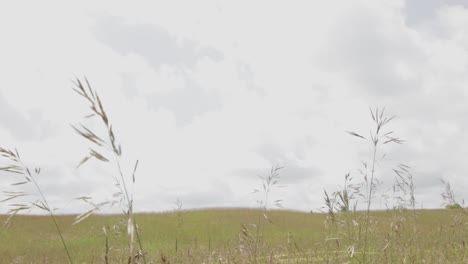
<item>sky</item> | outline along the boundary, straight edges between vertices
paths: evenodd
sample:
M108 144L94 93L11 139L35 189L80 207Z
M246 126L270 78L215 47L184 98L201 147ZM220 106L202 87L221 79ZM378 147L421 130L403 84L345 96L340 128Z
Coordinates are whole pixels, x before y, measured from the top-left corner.
M74 198L88 195L97 201L112 199L115 163L103 163L93 159L76 169L91 145L76 134L70 125L85 124L102 135L102 123L83 118L90 113L86 101L73 92L73 79L86 77L101 97L123 151L122 170L130 177L136 159L139 164L133 189L135 210L139 212L171 211L178 199L185 209L213 207L256 207L259 194L251 194L263 184L258 176L268 175L271 166L282 165L279 182L282 188L273 188L270 200L281 199L284 208L305 211L316 211L323 207L323 192L339 190L343 185L344 175L349 172L357 182L362 180L361 163L372 158L372 144L345 133L350 130L368 137L372 125L369 108L385 108L388 115L397 115L387 127L406 142L400 145L388 144L379 149L376 177L381 183L373 208L385 208L384 194L390 194L395 175L392 170L399 163L407 164L414 179L417 208L439 208L443 205L441 179L449 180L459 201L468 198L468 136L468 4L467 0L243 1L84 1L71 3L64 1L11 1L0 5L0 81L0 147L18 150L26 166L42 168L37 180L48 201L60 213L79 213L90 207ZM2 172L0 188L8 191L23 190L37 194L31 185L11 186L19 176ZM119 211L118 207L103 208L102 213ZM8 202L0 204L0 212L8 211Z

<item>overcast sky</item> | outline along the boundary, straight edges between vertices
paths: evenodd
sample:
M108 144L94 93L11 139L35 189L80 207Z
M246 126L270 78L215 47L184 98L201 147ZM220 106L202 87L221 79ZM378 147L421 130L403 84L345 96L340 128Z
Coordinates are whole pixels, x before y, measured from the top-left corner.
M390 168L400 162L410 165L416 186L417 207L432 208L442 206L440 177L450 181L459 200L468 198L468 0L270 1L82 1L71 3L64 1L11 1L0 5L0 145L6 148L17 148L28 166L43 168L38 181L50 202L64 213L79 212L87 208L71 199L80 196L92 196L99 200L109 198L115 190L112 185L113 167L92 160L78 169L74 168L87 152L89 144L75 134L69 124L79 124L88 113L87 104L72 91L72 78L85 76L101 96L124 152L124 171L129 174L136 159L140 160L135 187L135 211L169 211L179 198L185 208L256 206L255 197L250 194L260 183L257 175L264 175L276 162L284 167L280 181L285 187L274 191L274 196L284 200L283 207L314 212L323 205L323 190L335 191L341 185L347 171L359 179L360 161L369 159L372 152L371 145L345 134L348 129L368 136L370 125L369 107L386 107L388 113L398 116L389 126L406 143L380 149L388 157L377 166L377 176L383 183L381 192L386 192L395 177ZM12 190L12 178L3 172L0 185L3 190ZM7 204L1 204L0 208L4 213ZM377 199L375 207L384 207ZM90 125L99 131L98 124Z

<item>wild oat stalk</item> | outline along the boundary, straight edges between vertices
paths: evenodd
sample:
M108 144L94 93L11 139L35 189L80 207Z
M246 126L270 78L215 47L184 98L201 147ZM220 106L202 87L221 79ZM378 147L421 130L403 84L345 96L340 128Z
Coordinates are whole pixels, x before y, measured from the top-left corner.
M450 182L448 180L442 179L441 180L444 189L441 195L443 199L444 203L442 204L448 209L458 209L463 208L457 200L454 192Z
M338 207L339 212L345 213L348 212L355 212L357 207L357 202L356 195L358 195L360 191L360 185L353 183L353 178L349 172L345 176L344 184L342 190L334 193L333 196L336 201L336 204Z
M261 175L257 176L260 178L262 184L262 188L260 189L256 189L251 193L257 193L262 192L264 196L264 198L256 201L260 208L266 211L267 210L269 205L269 201L271 190L275 187L280 188L284 186L279 185L280 173L280 171L285 167L282 167L277 164L273 166L272 166L268 175ZM274 203L275 207L281 208L282 206L282 200L275 200Z
M177 256L178 250L178 246L180 229L182 228L183 224L183 214L182 209L183 205L180 199L178 198L174 203L173 211L174 209L177 224L176 226L175 250Z
M134 263L142 256L144 263L146 263L140 238L138 227L135 221L133 210L133 192L128 192L128 184L121 167L122 147L117 141L113 129L112 125L108 116L104 109L102 102L96 91L90 85L87 79L83 82L77 78L74 83L75 87L72 89L83 98L89 105L91 112L86 118L96 118L101 121L106 131L105 137L101 137L84 125L72 126L77 133L93 145L89 150L89 154L82 159L78 166L79 167L91 159L94 158L102 162L109 162L111 158L108 156L113 156L114 161L118 172L118 177L113 175L114 185L118 190L113 194L114 199L119 199L119 201L114 200L112 203L120 203L124 212L127 216L127 227L129 238L129 263ZM76 222L82 221L99 209L99 207L110 202L102 202L89 211L77 217ZM135 175L138 165L138 161L136 161L131 179L132 187L135 182ZM135 233L140 247L139 252L135 255ZM87 202L87 199L81 199Z
M325 227L327 231L327 236L326 241L334 241L336 245L336 249L329 249L330 251L339 250L342 245L342 241L347 246L346 251L349 258L353 258L358 237L356 234L359 234L361 227L359 214L356 213L358 200L356 196L360 194L360 189L363 184L357 184L353 182L353 178L349 172L345 176L344 184L340 191L336 191L330 196L325 189L324 194L325 208L328 212L327 219Z
M61 239L62 244L67 255L69 263L73 263L70 253L66 244L61 230L57 222L54 212L55 209L50 206L37 182L36 177L40 175L41 170L40 168L36 168L32 171L24 164L17 150L13 151L0 147L0 156L6 159L8 166L0 167L0 171L16 174L23 177L19 182L11 184L12 186L31 185L36 189L39 198L33 202L27 203L19 203L9 204L10 210L6 213L10 215L6 220L5 225L9 225L13 217L20 212L27 211L29 212L36 208L44 211L48 213L53 221L55 227ZM16 200L17 198L32 195L28 193L20 191L3 191L7 197L0 201L0 203Z
M394 182L393 188L394 194L394 198L396 201L396 209L407 209L408 207L414 211L416 204L415 193L414 195L415 190L415 186L413 181L413 177L409 170L410 170L410 167L404 164L398 164L397 168L393 169L396 175Z
M254 232L252 232L245 226L241 224L241 240L247 244L249 250L249 254L253 262L257 264L258 252L259 248L264 236L265 221L268 221L269 223L273 223L271 219L268 216L267 211L269 207L270 195L273 188L280 188L284 186L280 185L279 186L280 172L284 168L277 164L272 167L267 175L259 175L261 182L261 187L263 188L253 190L252 194L259 193L264 197L257 200L256 201L261 211L261 215L258 216L257 223L249 225L254 228ZM278 208L282 208L282 199L277 200L273 201L274 206Z
M374 130L371 129L369 139L355 132L348 131L349 134L364 140L369 140L372 145L372 157L370 167L370 176L367 171L368 167L367 163L363 162L365 170L363 174L367 191L366 194L367 204L364 231L364 250L363 248L364 263L366 261L368 242L368 233L370 218L370 210L377 182L375 178L376 174L377 156L379 149L384 145L390 143L402 144L404 141L393 135L394 131L384 131L386 127L396 116L387 116L385 113L385 109L376 108L375 110L370 109L370 113L374 124Z

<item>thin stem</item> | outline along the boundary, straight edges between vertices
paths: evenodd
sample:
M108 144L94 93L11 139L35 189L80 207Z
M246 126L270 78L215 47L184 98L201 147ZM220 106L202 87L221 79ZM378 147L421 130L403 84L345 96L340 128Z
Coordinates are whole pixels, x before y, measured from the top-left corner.
M30 173L28 170L26 170L30 177L32 181L39 193L42 199L42 200L47 207L47 211L48 211L51 217L58 232L61 239L61 241L67 254L68 259L70 264L74 263L73 262L70 253L66 244L60 228L56 220L55 216L52 211L43 193L40 188L35 179Z
M50 212L50 215L59 234L63 245L70 263L71 264L73 263L70 253L66 244L64 238L60 229L57 222L54 214Z
M120 145L116 144L115 138L110 121L105 112L101 101L98 95L91 87L86 78L85 79L89 91L88 93L81 81L78 78L75 83L78 89L74 89L77 93L84 97L89 101L91 110L93 111L93 115L98 115L102 121L107 130L107 133L109 144L105 144L105 148L114 154L115 161L118 171L120 177L113 176L114 180L117 182L120 192L127 207L126 213L128 217L127 227L130 238L129 239L129 250L130 255L128 261L130 263L134 263L135 257L134 251L135 237L135 233L136 231L141 251L143 251L142 245L134 218L133 209L133 190L130 196L120 162L120 157L122 152ZM76 131L85 138L102 147L103 141L87 128L83 126L84 132L75 128ZM108 161L107 159L92 149L90 157L95 157L102 161ZM85 158L81 164L87 161L90 158ZM144 264L146 262L145 258L143 253Z
M119 156L114 152L115 157L116 159L116 163L121 180L124 190L128 212L128 219L127 226L128 230L130 228L129 224L131 223L131 227L132 229L130 234L129 249L130 250L129 263L133 263L134 253L133 255L134 247L134 229L135 227L133 219L133 212L132 203L129 196L126 184L120 163Z
M254 253L253 255L255 263L257 263L257 259L258 249L260 245L260 239L262 232L260 228L261 220L261 215L258 215L256 231L255 244Z
M364 256L364 263L366 258L367 252L368 228L370 219L370 211L372 196L372 194L374 183L375 168L377 151L378 141L374 141L373 157L372 161L371 176L369 188L367 208L366 215L365 231L364 244L364 252L363 250ZM377 140L378 137L378 129L375 136Z
M138 226L134 217L133 221L135 230L136 230L137 239L140 249L142 252L142 256L144 264L148 263L146 261L146 260L144 251L141 240L139 231L138 230Z
M140 249L142 253L143 262L146 264L146 260L139 232L137 230L137 226L133 213L133 200L131 200L128 192L124 176L121 168L119 156L114 152L119 173L122 183L124 189L125 197L126 197L128 210L129 218L132 224L132 230L133 228L132 234L130 234L130 240L129 244L130 250L130 257L132 261L134 257L134 234L133 232L136 232L138 242Z

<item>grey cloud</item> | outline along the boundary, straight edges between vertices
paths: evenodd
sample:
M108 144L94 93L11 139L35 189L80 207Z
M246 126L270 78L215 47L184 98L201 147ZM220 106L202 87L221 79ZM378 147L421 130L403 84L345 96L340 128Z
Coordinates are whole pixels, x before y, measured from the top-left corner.
M431 20L435 19L437 10L444 5L460 5L468 8L468 2L464 0L405 0L405 19L408 25L412 26Z
M418 78L402 79L396 70L397 63L402 62L409 63L408 67L411 68L415 64L419 65L425 61L424 55L417 45L413 41L413 40L402 31L398 31L400 35L393 36L382 30L384 25L379 23L379 19L375 14L371 14L362 10L356 9L338 22L330 31L330 36L318 59L324 69L344 72L349 79L355 83L365 92L372 95L385 96L392 96L399 95L421 89L421 82Z
M285 156L285 150L276 145L272 144L263 144L256 149L256 153L258 154L267 160L271 163L273 163L284 162Z
M439 188L439 191L436 193L432 193L432 195L438 196L439 199L441 195L439 195L441 187L443 186L441 180L444 176L446 172L443 169L438 171L432 172L421 172L413 176L414 178L413 182L414 181L416 193L430 193L428 190L435 188Z
M187 76L182 74L180 78L185 78L185 85L179 89L175 89L164 93L152 93L145 96L145 100L148 102L149 108L157 111L160 107L165 108L173 112L176 117L177 126L184 126L188 124L196 117L205 113L220 110L222 107L222 103L220 98L215 93L211 93L205 90ZM121 77L124 83L124 89L129 96L134 95L137 88L135 85L135 77L130 74L126 74Z
M237 75L239 79L244 81L246 85L247 89L257 92L260 95L266 95L265 89L254 84L255 75L250 65L246 63L239 62L238 64L237 62Z
M26 114L21 113L21 112L14 108L0 92L0 121L1 119L0 127L7 130L13 137L19 140L43 140L54 135L54 128L51 122L44 119L41 110L31 111Z
M167 94L154 94L147 97L148 102L150 103L150 107L156 109L162 106L167 108L173 111L177 119L177 124L182 126L191 122L193 118L204 113L214 111L221 109L222 105L221 99L213 93L210 93L203 89L196 83L188 79L187 78L186 83L183 89L175 90Z
M160 93L155 92L145 95L145 100L147 100L149 107L154 110L165 108L171 111L175 114L178 125L183 126L191 122L194 117L203 113L217 110L221 108L221 102L218 96L205 90L189 77L185 70L194 66L198 60L207 57L214 61L220 61L223 57L222 53L212 48L201 46L194 42L189 40L179 40L175 37L165 30L155 25L131 25L124 23L123 19L116 17L106 17L97 21L95 28L95 34L97 39L109 46L121 54L135 53L143 57L153 67L157 69L164 64L175 66L180 78L184 80L183 87L166 92ZM125 94L129 97L137 96L139 90L136 86L136 77L131 73L122 73L121 78Z
M97 21L95 28L95 35L98 40L113 48L117 52L121 54L135 53L146 59L153 67L158 68L160 65L165 64L183 67L192 67L200 59L204 57L208 57L215 61L223 58L222 53L213 48L201 46L194 42L186 39L180 40L173 36L164 29L154 25L142 24L134 25L126 24L121 17L105 17Z
M312 167L304 167L296 165L292 166L287 166L285 167L283 172L282 172L284 176L284 183L288 184L289 183L298 183L306 181L313 181L313 178L319 177L323 174L322 173L318 168Z
M304 137L306 138L299 139L296 144L294 144L293 148L289 149L284 149L277 145L268 143L262 144L254 151L271 163L284 162L289 161L291 158L286 157L286 152L290 152L294 154L294 158L298 160L303 160L305 157L307 148L315 144L311 137Z
M248 83L252 84L252 83L254 79L254 74L251 68L248 64L242 63L238 63L237 66L238 77L243 80L247 81Z

